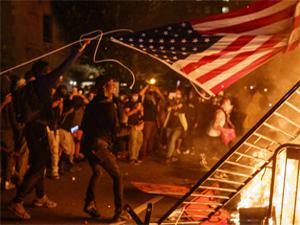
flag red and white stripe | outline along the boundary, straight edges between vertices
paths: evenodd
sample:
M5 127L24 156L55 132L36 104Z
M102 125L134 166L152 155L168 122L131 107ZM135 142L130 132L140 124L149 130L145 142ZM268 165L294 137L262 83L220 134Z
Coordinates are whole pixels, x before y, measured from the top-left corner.
M292 50L297 47L300 41L300 1L298 0L298 3L297 3L294 15L293 29L289 38L288 46L287 51L288 51Z
M213 16L206 18L182 23L183 27L188 25L187 32L183 35L177 35L181 29L171 26L167 26L163 29L155 29L139 32L135 43L134 34L130 34L126 43L126 38L114 39L114 41L127 46L149 54L161 61L188 79L201 87L211 95L216 94L232 84L239 79L263 64L277 53L295 48L299 42L300 36L299 27L300 21L299 17L300 11L300 4L298 0L264 0L255 2L242 9L227 13ZM153 45L144 45L150 32L161 35L157 40L162 43L174 40L179 42L175 50L168 45L161 46L158 42L156 51L153 49ZM195 33L200 35L202 44L206 43L205 47L198 51L191 51L201 43L197 43ZM167 31L178 29L171 35ZM178 57L179 53L181 50L184 57ZM215 41L211 41L215 37L220 37ZM188 39L189 32L193 36ZM172 54L176 54L176 57L171 57Z

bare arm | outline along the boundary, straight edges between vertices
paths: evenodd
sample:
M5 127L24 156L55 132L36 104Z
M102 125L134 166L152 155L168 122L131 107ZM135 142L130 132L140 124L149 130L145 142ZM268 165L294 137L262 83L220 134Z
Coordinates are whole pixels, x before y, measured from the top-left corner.
M165 100L165 98L163 94L161 92L159 88L155 86L154 89L155 91L162 100Z
M149 85L147 85L142 89L140 90L139 95L143 97L145 96L147 89L148 91Z
M1 106L0 111L2 111L6 106L12 102L12 97L11 93L10 93L6 95L3 101L2 103L1 101Z
M59 115L62 115L63 111L63 99L58 99L60 100L53 101L52 104L52 108L54 108L58 107L59 109Z
M218 130L222 129L222 126L219 124L223 121L226 120L226 116L224 112L223 111L218 109L216 112L215 118L214 122L213 127L214 128Z
M84 43L78 50L78 51L72 54L59 66L46 76L47 82L50 86L55 84L58 80L61 75L67 71L70 67L81 55L86 47L90 42L89 40L85 42Z
M80 94L80 98L81 96L83 100L85 105L88 105L90 101L89 100L84 94Z
M138 107L136 107L131 110L130 109L129 107L126 107L124 110L127 116L130 116L139 112L140 110L142 113L142 108L143 108L140 102L137 106Z

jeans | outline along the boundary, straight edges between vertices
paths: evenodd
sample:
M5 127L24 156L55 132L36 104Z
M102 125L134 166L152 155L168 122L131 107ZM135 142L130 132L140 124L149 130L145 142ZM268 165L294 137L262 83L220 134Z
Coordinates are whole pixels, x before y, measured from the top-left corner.
M180 138L183 133L183 129L181 128L169 128L167 131L167 133L169 133L168 137L170 137L168 142L168 146L167 159L171 158L173 156L176 146L176 141Z
M156 121L145 121L144 123L143 138L143 142L140 153L140 157L143 158L148 152L148 154L152 154L153 153L153 149L155 142L155 137L157 130L157 126Z
M29 161L30 167L26 173L23 181L20 187L17 192L16 196L14 200L16 202L22 202L27 195L35 188L37 197L41 198L45 195L44 181L45 171L47 162L50 157L50 150L46 125L36 122L31 122L26 125L25 130L25 136L29 150Z
M11 181L12 178L14 173L16 163L16 159L12 152L16 151L14 149L15 142L14 144L14 133L12 129L8 130L0 130L0 134L1 146L5 148L7 152L0 152L4 154L1 155L1 169L2 176L5 181Z
M23 181L24 177L28 168L29 151L25 137L22 137L20 143L20 148L19 153L20 155L17 160L16 171L17 182L19 186Z
M115 212L117 213L121 212L123 204L123 182L120 169L118 164L116 158L111 151L109 144L105 140L101 139L97 139L92 151L87 155L87 158L91 167L93 173L90 179L86 193L86 197L85 201L88 203L95 200L95 192L97 183L101 175L101 169L103 168L109 175L112 178L113 182L114 201L115 205Z
M48 137L50 146L51 154L51 166L52 172L51 170L52 175L58 175L59 167L59 157L60 159L59 145L60 141L59 130L50 130L48 127L47 129L48 133Z
M142 130L138 130L133 127L131 131L131 133L129 139L129 148L130 160L137 160L139 156L139 152L143 143L143 132Z
M59 137L60 141L59 145L61 152L67 155L70 162L73 162L75 151L75 144L74 139L71 132L67 131L63 129L59 129Z

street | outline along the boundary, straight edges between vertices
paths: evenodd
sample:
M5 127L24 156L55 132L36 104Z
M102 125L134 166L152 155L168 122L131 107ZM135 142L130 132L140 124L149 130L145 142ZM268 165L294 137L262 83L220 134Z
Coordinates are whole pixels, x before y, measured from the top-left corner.
M53 180L46 177L46 189L49 197L58 203L57 207L53 209L39 208L32 207L31 204L35 196L33 192L25 201L25 206L33 218L28 221L22 221L17 219L11 212L7 210L7 203L14 197L15 191L1 191L1 224L107 224L107 219L113 215L113 202L112 183L108 175L104 172L100 181L98 184L97 205L101 215L101 220L89 219L89 216L83 212L83 207L86 187L91 173L88 163L85 161L79 164L82 170L74 172L69 172L62 176L60 180ZM165 164L161 156L155 156L146 158L140 165L130 165L126 160L119 161L123 173L125 190L125 203L130 205L143 221L144 220L145 210L149 201L153 203L153 209L151 218L151 222L154 222L175 203L176 198L164 196L147 194L140 191L130 183L134 181L158 184L167 184L184 186L185 185L191 185L206 172L201 167L197 157L188 155L180 155L180 160L169 165ZM128 224L135 224L132 220L125 223Z

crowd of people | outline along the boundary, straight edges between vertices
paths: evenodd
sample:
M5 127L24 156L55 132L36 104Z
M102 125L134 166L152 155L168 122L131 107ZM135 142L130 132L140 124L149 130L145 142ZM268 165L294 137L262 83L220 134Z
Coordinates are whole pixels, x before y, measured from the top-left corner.
M160 157L162 163L168 165L177 161L181 154L200 155L202 167L209 166L208 158L225 153L225 148L235 137L235 130L230 118L233 107L229 98L219 95L212 99L206 100L201 97L192 89L187 92L179 87L170 92L160 89L157 85L147 84L128 93L122 91L116 95L115 80L105 75L97 77L95 86L88 94L74 86L71 91L61 82L62 75L83 52L88 41L82 47L68 58L58 68L51 70L47 62L40 61L32 65L32 69L25 74L24 79L12 82L9 76L1 76L1 159L2 163L1 174L1 184L4 189L11 189L17 187L16 197L10 202L9 209L22 219L31 219L30 215L23 206L24 198L35 188L37 198L33 204L38 207L45 206L51 208L56 207L56 203L48 198L45 192L44 182L45 170L52 179L60 179L61 175L66 167L70 169L79 169L76 163L86 159L89 163L93 172L92 176L87 187L84 211L94 218L100 216L96 206L95 197L96 184L102 167L112 177L115 200L115 213L112 219L117 221L122 216L123 204L123 183L118 160L126 160L132 165L140 165L146 157ZM203 141L199 148L198 141Z

